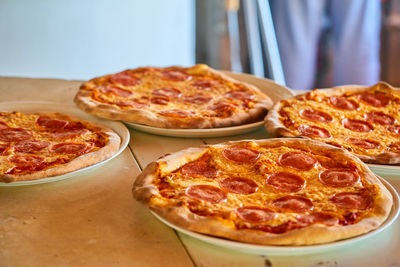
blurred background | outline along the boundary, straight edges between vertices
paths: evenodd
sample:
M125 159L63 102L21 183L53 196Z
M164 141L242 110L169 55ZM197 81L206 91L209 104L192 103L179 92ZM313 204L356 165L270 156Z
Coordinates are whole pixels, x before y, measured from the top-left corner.
M295 89L310 89L345 84L373 84L380 79L400 87L400 0L210 0L130 0L72 0L68 1L54 0L0 0L0 76L32 77L86 80L97 76L143 66L164 66L177 65L188 66L198 63L205 63L215 68L248 73L273 79L277 82Z
M191 0L130 0L6 0L0 0L0 76L9 76L40 77L86 80L96 76L120 71L124 69L150 65L159 66L176 65L191 65L195 63L195 2Z

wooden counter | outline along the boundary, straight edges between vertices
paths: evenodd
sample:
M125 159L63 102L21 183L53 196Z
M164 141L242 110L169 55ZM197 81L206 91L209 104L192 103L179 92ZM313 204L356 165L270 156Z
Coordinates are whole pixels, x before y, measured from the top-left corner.
M297 256L256 255L248 254L212 245L177 232L162 223L152 216L148 210L132 198L131 189L135 178L146 165L160 156L192 146L234 140L269 137L263 128L251 133L229 137L204 139L200 138L189 139L158 136L131 130L131 140L128 148L116 158L86 174L62 181L40 185L13 187L0 187L0 266L241 266L400 266L400 221L398 220L386 230L370 238L346 247L333 249L327 252ZM0 101L34 100L70 103L81 82L49 79L0 78ZM400 192L400 173L385 177Z

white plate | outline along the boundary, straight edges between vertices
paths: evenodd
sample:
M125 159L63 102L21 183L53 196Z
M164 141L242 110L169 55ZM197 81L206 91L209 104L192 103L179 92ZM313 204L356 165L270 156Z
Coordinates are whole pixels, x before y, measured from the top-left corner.
M221 238L211 236L186 230L167 221L155 213L151 211L154 216L167 225L182 233L205 242L215 245L230 249L237 250L244 253L263 255L282 255L307 254L326 251L344 247L348 245L351 245L364 239L369 238L381 232L392 224L398 216L399 214L400 199L396 191L389 183L382 179L380 179L381 181L393 196L393 207L386 221L378 228L365 234L351 238L325 244L304 246L278 246L258 245L233 241Z
M142 131L153 134L176 137L188 137L192 138L201 137L216 137L236 135L255 130L264 125L263 121L231 127L226 127L207 129L171 129L154 127L130 122L124 122L130 127ZM248 74L234 73L226 71L222 71L227 75L237 80L249 83L259 88L264 93L269 96L274 103L275 103L286 98L293 97L295 94L288 88L277 84L273 81L268 79L256 77Z
M389 175L400 176L400 166L396 165L391 165L373 164L367 164L367 165L375 174L385 176Z
M0 183L0 186L19 186L39 184L58 181L70 178L86 173L99 166L109 161L121 153L125 149L129 142L130 135L128 130L122 123L118 122L105 120L93 117L80 110L74 105L60 104L51 102L29 101L18 101L14 102L0 102L0 111L9 111L32 112L57 112L78 117L86 120L100 123L114 130L121 138L121 142L119 150L111 157L103 161L93 165L68 173L52 177L28 181L19 181L8 183Z
M161 128L144 125L127 122L123 122L130 127L141 131L158 135L177 137L186 137L190 138L205 137L215 137L236 135L252 131L257 129L264 125L264 121L260 121L260 122L230 127L217 128L205 129L175 129Z

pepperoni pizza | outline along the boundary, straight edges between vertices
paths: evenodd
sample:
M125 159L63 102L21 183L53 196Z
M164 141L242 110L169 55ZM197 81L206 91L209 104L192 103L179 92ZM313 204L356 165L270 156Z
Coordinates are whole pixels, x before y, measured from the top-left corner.
M120 143L120 137L110 129L102 125L92 122L90 122L57 113L31 113L9 112L0 112L0 182L8 182L32 180L49 177L66 173L80 169L87 166L92 165L110 157L118 151Z
M189 230L248 243L284 245L305 245L329 242L363 234L376 228L384 222L390 212L392 204L392 196L373 173L355 156L342 149L309 139L286 138L286 139L247 140L187 149L164 157L148 165L135 182L133 189L134 197L145 204L153 211L171 223Z
M265 120L268 132L274 136L283 136L287 137L304 136L346 149L355 154L361 159L366 162L385 164L400 164L400 158L400 90L396 89L385 83L381 82L371 87L353 86L346 86L320 90L315 90L277 103L269 113Z
M218 71L214 70L203 64L199 64L188 68L180 67L172 67L160 68L148 67L126 70L118 73L95 78L82 84L74 100L80 108L89 113L104 118L121 120L163 128L212 128L239 125L262 120L273 102L257 88L251 85L233 79Z

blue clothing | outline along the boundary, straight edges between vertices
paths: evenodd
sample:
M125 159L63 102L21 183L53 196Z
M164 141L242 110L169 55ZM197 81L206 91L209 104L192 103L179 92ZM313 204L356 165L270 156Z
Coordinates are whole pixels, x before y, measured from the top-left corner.
M315 84L318 48L321 32L328 17L331 28L332 38L331 65L329 80L324 83L328 86L350 84L371 85L379 81L380 71L379 51L381 18L380 0L270 0L272 14L280 53L287 86L294 89L313 89Z

